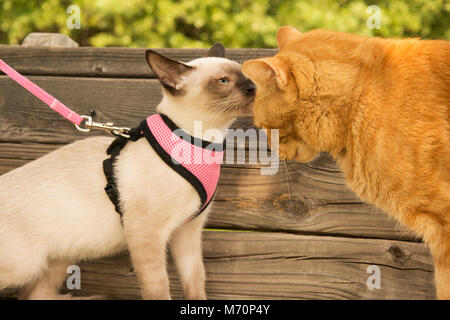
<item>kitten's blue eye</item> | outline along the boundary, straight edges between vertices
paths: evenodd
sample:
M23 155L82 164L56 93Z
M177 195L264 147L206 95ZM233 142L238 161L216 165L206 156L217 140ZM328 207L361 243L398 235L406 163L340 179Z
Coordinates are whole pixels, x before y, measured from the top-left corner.
M229 83L229 79L225 77L218 80L223 84L228 84Z

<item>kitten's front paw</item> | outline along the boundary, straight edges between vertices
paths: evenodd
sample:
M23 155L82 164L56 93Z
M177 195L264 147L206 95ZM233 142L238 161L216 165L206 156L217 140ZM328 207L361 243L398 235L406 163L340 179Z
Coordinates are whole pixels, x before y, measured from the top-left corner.
M60 294L54 298L56 299L54 300L107 300L111 299L107 296L105 295L97 295L85 296L81 296L73 295L69 293L65 293L67 294Z
M105 295L93 295L91 296L73 296L69 299L74 300L109 300L109 297Z
M165 292L159 291L160 292L154 291L147 291L143 290L142 295L142 299L145 300L171 300L171 297L169 292Z
M207 300L206 294L205 290L201 290L200 292L189 292L189 290L186 294L186 299L189 300Z

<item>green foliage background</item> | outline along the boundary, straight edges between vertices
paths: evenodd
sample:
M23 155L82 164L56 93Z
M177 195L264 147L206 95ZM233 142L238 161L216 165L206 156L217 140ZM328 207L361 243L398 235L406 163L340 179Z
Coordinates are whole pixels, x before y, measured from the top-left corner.
M365 35L377 35L385 37L417 37L450 40L450 0L301 0L101 0L43 0L39 1L25 0L0 0L0 44L20 44L26 35L31 32L60 32L68 35L84 46L169 47L185 48L190 47L207 47L217 41L222 42L226 47L243 48L253 48L276 47L275 33L280 25L292 25L303 31L319 28L331 29ZM69 30L65 24L69 15L66 11L70 4L77 4L81 10L81 30ZM368 5L378 5L381 9L381 29L370 29L365 25L370 15L367 11Z

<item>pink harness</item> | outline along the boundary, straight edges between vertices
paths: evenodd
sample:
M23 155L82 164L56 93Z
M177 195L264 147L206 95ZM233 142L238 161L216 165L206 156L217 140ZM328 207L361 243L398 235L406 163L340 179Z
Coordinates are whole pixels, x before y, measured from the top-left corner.
M200 198L201 202L199 209L191 218L191 220L203 212L211 201L215 193L220 173L220 169L223 158L223 143L214 143L206 141L193 137L179 127L164 114L153 114L145 120L136 128L127 133L131 136L130 140L136 141L144 136L151 146L164 162L189 182L196 190ZM111 200L114 204L118 213L122 215L119 192L114 175L114 165L115 158L124 147L129 139L122 137L118 137L113 142L108 149L107 152L111 157L105 160L103 164L104 172L108 182L105 190Z
M168 165L173 168L174 165L181 166L185 169L199 181L206 194L206 198L201 202L204 202L203 207L209 203L215 193L220 173L220 169L223 158L223 144L211 143L192 137L186 132L176 126L166 115L154 114L145 120L150 132L160 147L164 149L165 154L170 155L172 160ZM181 173L184 177L188 179L185 174ZM201 196L202 200L205 197ZM161 157L162 155L158 152Z

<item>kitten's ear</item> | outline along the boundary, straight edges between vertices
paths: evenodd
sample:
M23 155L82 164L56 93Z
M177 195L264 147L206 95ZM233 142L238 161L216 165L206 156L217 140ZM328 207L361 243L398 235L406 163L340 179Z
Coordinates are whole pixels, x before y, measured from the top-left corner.
M175 94L181 90L182 86L182 75L185 75L189 72L195 68L182 63L165 57L151 50L146 50L146 58L149 65L158 78L162 85L172 93Z
M277 83L280 88L287 86L289 80L290 74L289 68L287 64L281 59L275 56L275 57L264 58L260 59L252 60L245 62L242 66L242 71L246 76L252 80L257 83L263 84L265 82L275 79Z
M281 49L288 45L288 44L292 42L302 35L298 30L292 27L288 26L282 26L277 32L277 40L278 48Z
M225 48L221 43L217 43L213 45L208 52L207 51L206 57L225 57Z

